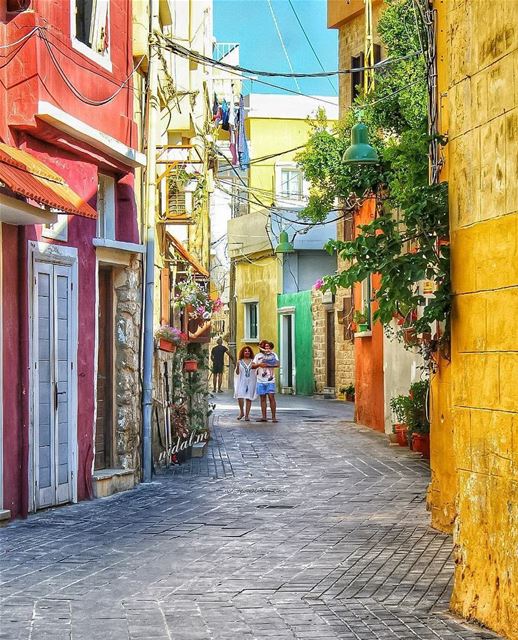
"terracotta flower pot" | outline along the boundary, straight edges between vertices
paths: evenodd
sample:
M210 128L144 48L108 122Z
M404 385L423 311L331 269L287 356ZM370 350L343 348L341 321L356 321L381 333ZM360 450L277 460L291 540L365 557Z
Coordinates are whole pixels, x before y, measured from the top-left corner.
M429 459L430 457L430 445L429 434L412 433L412 450L416 452L422 453L424 458Z
M186 372L196 372L198 369L198 362L195 360L184 360L183 365L183 370Z
M160 338L159 341L158 346L160 350L167 352L174 353L176 350L176 345L166 339Z
M403 447L408 446L407 433L407 425L402 423L394 425L394 429L397 437L397 443Z
M355 398L355 396L354 394L346 393L345 397L346 401L353 402L354 402Z

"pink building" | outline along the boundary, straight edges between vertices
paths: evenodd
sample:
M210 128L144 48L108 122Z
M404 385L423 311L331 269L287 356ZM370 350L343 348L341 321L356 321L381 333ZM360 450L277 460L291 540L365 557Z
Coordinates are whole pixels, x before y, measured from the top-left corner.
M134 188L134 169L144 163L133 118L133 61L131 47L131 0L98 0L95 4L76 0L0 1L0 297L1 303L0 326L0 506L16 518L38 509L103 494L103 480L117 476L120 487L135 483L139 470L139 384L141 252Z

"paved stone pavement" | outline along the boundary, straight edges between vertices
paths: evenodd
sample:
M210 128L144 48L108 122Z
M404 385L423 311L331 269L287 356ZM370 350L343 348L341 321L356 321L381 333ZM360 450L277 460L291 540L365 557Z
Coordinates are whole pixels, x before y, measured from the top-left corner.
M318 399L280 398L280 423L239 423L230 396L218 396L211 447L206 457L175 468L152 483L109 498L41 512L0 530L2 557L1 594L3 598L0 637L11 640L204 640L459 639L471 640L497 637L486 631L460 623L446 613L452 573L451 539L429 528L424 498L430 473L426 463L405 449L389 446L383 436L351 424L351 405Z

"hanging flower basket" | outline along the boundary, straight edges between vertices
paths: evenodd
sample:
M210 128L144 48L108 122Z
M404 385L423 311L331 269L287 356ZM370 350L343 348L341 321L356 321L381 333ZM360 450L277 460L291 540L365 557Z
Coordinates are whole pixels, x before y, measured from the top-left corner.
M183 371L188 373L195 372L198 370L198 364L197 360L191 359L187 359L183 361Z
M177 346L171 342L161 337L158 341L158 348L163 351L171 353L172 353L176 352Z
M175 352L177 347L181 346L187 343L187 335L179 329L177 328L166 325L162 325L156 330L154 335L158 349L166 352L173 353Z

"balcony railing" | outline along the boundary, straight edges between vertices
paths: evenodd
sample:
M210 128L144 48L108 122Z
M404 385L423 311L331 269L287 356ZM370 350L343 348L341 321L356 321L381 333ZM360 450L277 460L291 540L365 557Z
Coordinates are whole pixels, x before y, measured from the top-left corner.
M213 49L213 59L220 61L227 56L233 51L239 47L239 43L215 43Z

